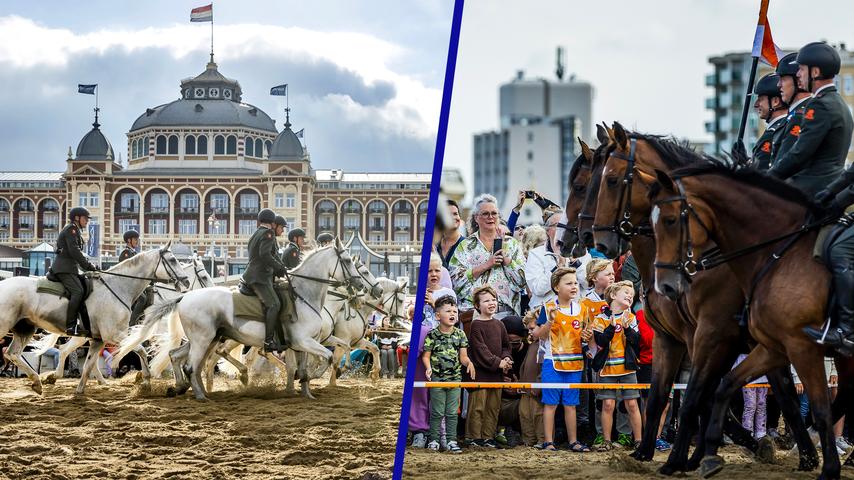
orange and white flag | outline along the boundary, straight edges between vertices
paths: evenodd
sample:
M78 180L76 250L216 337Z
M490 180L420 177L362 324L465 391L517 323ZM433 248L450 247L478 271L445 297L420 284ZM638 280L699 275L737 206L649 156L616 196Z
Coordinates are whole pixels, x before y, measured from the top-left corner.
M753 44L752 55L772 67L776 67L780 58L784 57L784 52L773 42L770 24L767 15L769 0L761 0L760 13Z

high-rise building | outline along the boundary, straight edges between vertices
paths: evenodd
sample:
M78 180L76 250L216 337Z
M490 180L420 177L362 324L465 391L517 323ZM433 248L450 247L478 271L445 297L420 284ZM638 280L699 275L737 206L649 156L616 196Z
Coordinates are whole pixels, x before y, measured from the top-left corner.
M750 52L734 52L710 57L709 62L714 66L714 72L706 75L705 84L713 89L713 95L705 100L706 109L712 111L713 119L705 123L705 130L714 136L711 145L711 152L719 154L730 151L737 135L743 108L752 59ZM836 85L840 93L851 109L854 104L854 52L848 51L844 43L834 46L839 53L842 61L841 71L836 78ZM748 152L758 137L764 130L765 122L759 119L752 107L753 98L751 102L744 139ZM756 76L757 80L773 70L768 66L760 63ZM854 160L850 149L847 162ZM785 49L787 53L796 49Z
M577 81L572 77L567 81L562 80L562 69L559 65L558 80L528 79L521 70L513 81L500 86L499 130L474 135L474 195L489 193L496 196L501 212L506 216L516 203L518 190L535 190L557 203L562 203L568 196L566 179L579 150L576 137L591 140L593 89L590 83ZM519 224L541 222L540 212L530 206L521 213Z

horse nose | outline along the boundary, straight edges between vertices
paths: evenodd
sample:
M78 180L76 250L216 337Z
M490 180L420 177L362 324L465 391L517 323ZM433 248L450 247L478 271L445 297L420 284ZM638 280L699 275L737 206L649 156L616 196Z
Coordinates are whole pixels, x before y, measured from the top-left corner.
M678 300L678 292L676 288L672 284L668 282L663 282L660 289L660 293L669 299L674 302Z
M615 258L612 254L611 250L608 245L601 243L597 243L595 246L596 250L603 254L604 255L608 258Z
M592 233L592 232L587 231L583 231L581 235L582 240L585 245L589 247L593 246L594 242L594 237Z
M371 291L371 295L376 298L380 298L381 297L383 292L381 287L380 287L376 285L372 287Z

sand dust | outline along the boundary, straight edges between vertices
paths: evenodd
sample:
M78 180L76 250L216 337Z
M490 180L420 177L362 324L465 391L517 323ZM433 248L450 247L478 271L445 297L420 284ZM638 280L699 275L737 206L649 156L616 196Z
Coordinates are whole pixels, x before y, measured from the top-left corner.
M101 478L151 479L156 478L337 478L358 479L391 478L403 380L382 380L375 389L366 378L340 379L338 388L326 388L326 379L313 381L314 402L284 392L282 386L243 390L238 382L218 379L210 402L197 402L190 395L171 399L164 394L171 381L155 380L150 393L142 394L131 380L112 380L106 387L90 383L85 398L73 395L76 379L61 380L55 385L44 385L44 396L34 394L25 379L0 379L0 477L42 479Z
M479 448L465 449L463 454L436 453L421 449L408 449L405 457L404 470L404 479L430 478L477 479L483 478L520 479L538 478L582 480L611 479L629 480L655 478L669 478L655 474L656 470L665 462L669 452L657 452L653 461L644 463L638 462L628 456L630 450L619 450L612 452L579 454L566 451L546 452L527 447L518 447L505 450L490 450ZM727 446L721 449L726 462L725 469L712 478L716 480L741 479L815 479L819 472L796 472L797 454L790 455L777 451L777 464L772 465L755 463L740 447ZM842 470L842 479L854 480L854 469L847 467ZM692 472L687 474L687 478L700 478Z

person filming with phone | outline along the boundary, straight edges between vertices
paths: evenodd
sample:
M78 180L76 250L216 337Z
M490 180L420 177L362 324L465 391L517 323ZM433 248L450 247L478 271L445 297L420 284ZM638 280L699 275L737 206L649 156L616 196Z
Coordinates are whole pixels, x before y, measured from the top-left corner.
M477 287L489 285L497 292L499 304L495 316L498 320L509 314L519 315L521 295L524 288L524 278L522 272L524 261L520 245L514 238L502 235L497 200L492 195L482 195L475 199L471 226L473 233L461 242L449 264L449 268L456 293L460 301L460 318L465 328L472 317L473 309L472 292Z

